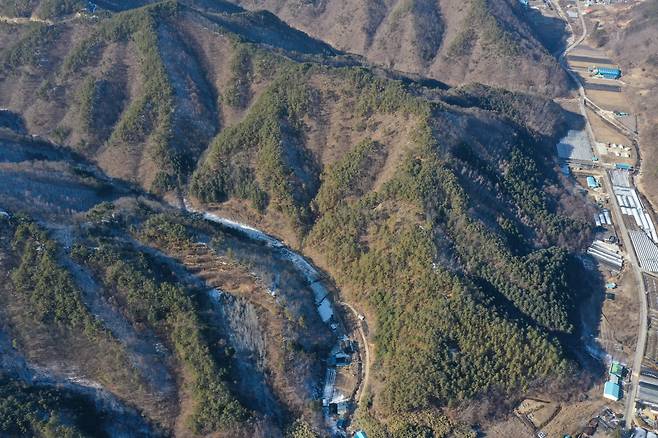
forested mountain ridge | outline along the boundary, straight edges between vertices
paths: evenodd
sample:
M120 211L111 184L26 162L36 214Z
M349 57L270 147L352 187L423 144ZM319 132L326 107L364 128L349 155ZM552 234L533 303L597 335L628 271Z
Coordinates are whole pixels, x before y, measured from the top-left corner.
M360 405L354 421L373 436L446 435L468 423L483 421L490 412L447 420L442 409L482 400L514 399L540 386L567 387L566 375L580 376L567 346L578 334L577 306L585 292L577 282L580 266L573 256L591 238L585 211L575 212L571 206L585 201L563 191L564 182L553 164L553 144L565 128L563 110L545 98L475 84L451 88L437 81L419 81L369 66L289 27L269 13L248 12L225 3L168 1L115 13L106 11L54 20L54 24L0 24L0 105L22 122L10 132L2 131L6 175L23 172L76 188L57 205L45 195L32 205L6 187L0 193L3 208L28 213L6 225L14 239L3 247L12 273L11 289L28 297L34 285L49 281L68 285L52 296L45 292L33 297L44 312L30 316L46 327L61 326L74 338L86 335L118 350L117 362L94 368L65 351L62 356L142 412L159 430L177 435L214 433L279 436L300 417L322 435L317 402L327 338L313 338L322 322L271 309L258 300L247 328L234 321L215 328L210 322L219 319L194 277L177 264L202 242L239 264L240 252L225 249L232 236L161 205L161 198L177 204L183 196L199 208L211 209L264 229L310 257L334 281L341 297L366 313L374 354L366 404ZM123 322L164 352L150 359L173 383L166 392L132 368L130 338L103 331L105 320L95 324L84 289L76 291L75 264L82 267L118 310ZM20 321L26 302L17 300L11 320L29 360L42 361ZM256 367L253 353L241 353L230 330L241 333L265 332L250 347L264 350ZM65 305L79 316L73 321L45 312L50 299L59 303L62 293L79 298ZM44 280L32 269L36 262L59 267L57 277ZM313 307L312 298L295 296L296 309ZM258 368L250 391L242 369ZM29 132L62 146L58 149L27 137ZM230 292L249 301L250 295L238 288ZM239 268L247 272L255 268L252 261ZM45 243L49 249L43 256L37 248ZM133 381L141 391L126 391ZM250 314L236 305L235 315Z
M294 0L232 0L226 1L187 0L183 2L208 11L240 11L233 4L255 11L268 10L291 25L346 52L362 55L374 64L412 74L418 74L454 85L477 82L519 91L555 96L564 95L570 87L568 78L541 42L541 37L525 15L527 11L515 0L494 1L488 0L470 0L466 2L450 0L396 0L392 1L372 0L362 1L344 0L336 1L318 0L301 2ZM31 14L46 19L75 12L86 7L87 2L80 0L34 0L24 1L6 0L0 7L0 12L8 16L27 16ZM100 6L115 11L128 9L155 2L151 0L135 0L120 2L102 0L96 3Z
M587 241L587 226L562 216L543 189L552 170L545 168L549 140L489 111L499 111L529 126L537 121L520 118L529 104L538 120L556 110L553 106L540 113L543 101L479 87L448 91L438 103L411 95L398 83L376 78L364 70L328 71L321 67L283 66L280 77L272 81L241 122L219 134L200 168L194 174L189 191L203 202L223 202L222 211L244 212L243 198L253 213L242 216L265 225L270 232L289 236L335 277L341 290L369 308L377 323L377 353L382 363L380 396L374 398L374 412L385 415L432 406L435 399L447 404L491 390L511 391L531 384L525 373L544 379L568 364L561 361L560 345L540 333L573 333L576 297L567 273L578 266L559 245L569 241L571 250ZM521 354L526 362L517 369L504 365L506 354ZM544 118L540 128L553 133L561 121ZM403 130L393 128L386 121L405 120ZM490 334L473 345L478 333ZM494 362L501 368L480 371ZM471 106L486 107L495 102L485 113ZM319 128L327 118L334 123Z
M250 10L269 10L291 25L331 44L339 49L365 56L370 62L401 71L420 74L454 85L475 82L504 87L508 89L554 96L565 94L569 87L568 78L542 44L541 40L525 16L528 12L517 0L494 1L488 0L395 0L391 1L375 0L358 1L348 0L331 1L323 0L301 2L293 0L231 0Z

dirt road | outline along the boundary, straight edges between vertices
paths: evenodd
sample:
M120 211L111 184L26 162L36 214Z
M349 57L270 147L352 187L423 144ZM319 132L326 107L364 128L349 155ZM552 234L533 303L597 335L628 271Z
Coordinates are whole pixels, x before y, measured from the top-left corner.
M353 306L345 302L339 303L342 304L349 308L358 322L358 328L362 341L364 354L361 384L358 389L356 397L357 403L362 403L364 395L368 386L369 382L370 360L370 356L369 347L362 323L359 318L359 314Z
M14 17L0 16L0 22L11 24L20 24L37 23L41 23L49 25L52 25L53 23L51 20L43 19L36 17Z

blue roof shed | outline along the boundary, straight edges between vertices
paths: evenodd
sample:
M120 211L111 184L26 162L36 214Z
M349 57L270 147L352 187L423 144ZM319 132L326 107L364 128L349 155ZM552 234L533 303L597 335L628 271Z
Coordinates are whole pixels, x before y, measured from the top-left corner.
M612 381L607 381L604 386L604 397L608 399L616 401L621 398L621 390L620 385Z
M587 184L589 188L598 188L599 186L599 185L596 179L592 176L587 176Z
M365 432L361 430L360 430L355 433L354 438L367 438L367 436Z
M621 70L617 68L600 67L596 67L595 69L595 73L609 79L617 79L621 77Z

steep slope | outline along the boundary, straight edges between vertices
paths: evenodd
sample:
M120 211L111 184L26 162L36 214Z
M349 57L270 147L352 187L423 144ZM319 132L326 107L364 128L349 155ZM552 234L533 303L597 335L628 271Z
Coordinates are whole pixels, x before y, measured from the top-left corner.
M219 96L206 77L206 70L183 34L185 23L194 27L194 32L229 34L222 45L227 47L235 38L266 42L272 46L295 50L300 54L333 54L331 48L285 26L270 14L234 13L214 13L208 16L194 12L176 3L163 3L124 13L102 21L98 26L84 17L50 26L42 23L31 24L27 29L20 25L2 24L3 34L12 34L17 27L25 31L4 50L1 63L3 80L0 86L0 100L9 108L21 113L30 132L73 145L78 151L95 160L111 175L134 181L155 191L167 190L184 181L207 144L221 125L217 107Z
M555 96L565 94L570 86L567 77L541 43L541 29L535 29L526 15L528 11L514 0L496 2L488 0L470 0L466 2L451 0L402 0L386 1L378 0L358 1L348 0L332 1L232 0L232 3L254 11L267 9L293 26L342 50L364 56L371 62L393 69L438 79L453 85L475 82L505 87L509 89ZM7 1L0 10L4 15L26 17L31 15L43 19L56 19L84 9L87 3L74 0L34 0L30 2ZM240 9L225 1L186 0L185 3L210 13L233 13L247 18ZM145 0L125 2L99 1L97 6L113 11L135 8L156 1ZM275 19L261 13L242 21L260 26ZM241 29L249 31L257 27L248 26Z
M11 112L13 134L3 130L1 177L20 184L0 184L1 208L26 211L38 224L36 240L52 239L54 263L78 284L91 277L92 288L79 286L79 312L93 316L109 310L142 341L163 344L166 360L159 361L175 378L175 393L162 404L132 399L118 388L110 388L166 430L178 435L222 433L229 436L279 436L299 418L318 431L327 431L320 411L324 363L336 335L318 318L309 281L290 276L283 301L276 301L256 277L290 269L267 246L245 244L241 238L186 214L176 215L143 188L178 204L184 196L194 205L259 227L309 256L323 271L339 296L365 314L371 351L370 378L355 418L367 431L385 436L430 434L447 437L460 421L446 418L444 408L486 399L502 406L538 387L555 387L562 395L579 388L565 375L587 384L586 373L571 359L570 346L578 342L577 306L585 292L574 281L582 269L574 256L590 238L582 199L568 193L553 160L553 143L565 127L563 111L545 98L479 85L450 88L437 81L416 81L382 69L373 69L287 26L271 14L250 12L211 2L164 2L122 12L57 20L56 24L2 24L2 39L13 42L1 51L0 105ZM489 33L463 36L465 53L509 42L493 23ZM110 341L128 358L134 349L107 319ZM464 19L490 21L473 3L466 7ZM24 136L23 131L66 146L60 147ZM485 421L489 412L463 421ZM139 366L120 367L140 375ZM61 360L88 370L70 357ZM75 277L75 264L86 274ZM84 299L94 290L98 300Z
M219 133L190 185L190 193L228 216L242 218L298 245L336 279L343 294L366 311L375 342L378 368L372 388L372 410L362 413L370 428L369 414L391 426L404 419L402 413L456 403L480 394L514 394L527 389L533 382L551 380L553 371L570 368L558 339L575 333L575 307L580 298L571 281L580 266L568 253L586 243L589 233L584 221L573 221L564 215L564 207L576 202L558 189L559 179L549 164L553 138L563 123L557 106L541 99L478 86L451 90L425 89L417 96L399 82L379 78L362 69L299 65L254 49L243 52L243 63L254 66L247 76L259 91L242 120ZM503 357L519 354L518 362L509 363Z
M109 429L108 436L119 436L126 428L141 436L199 436L213 434L241 437L277 437L300 416L319 430L322 420L312 404L323 375L322 362L335 338L317 315L309 286L291 267L291 263L256 244L247 243L199 218L178 215L163 204L106 177L72 153L3 130L0 134L0 202L2 206L0 250L2 321L0 328L0 376L22 384L0 382L0 391L14 392L21 409L0 425L2 432L18 429L60 430L56 414L62 413L64 424L81 425L83 436L93 435L89 430ZM269 284L252 275L255 270L264 278L274 272L281 274L276 301L267 291ZM103 416L94 429L78 415ZM32 416L49 406L59 397L61 405L36 419ZM44 171L48 172L49 184L39 184ZM96 403L97 413L84 403ZM2 413L13 405L1 404ZM25 190L26 180L34 183Z
M428 76L454 85L477 82L528 92L556 95L564 94L569 86L567 77L542 45L524 16L528 12L515 0L496 1L484 0L397 0L391 1L373 0L363 1L343 0L337 1L233 0L238 4L251 10L268 9L290 24L345 51L363 55L370 61L396 70Z
M3 0L0 4L0 12L1 16L26 18L33 17L46 20L61 16L71 14L83 9L87 6L87 2L80 0Z

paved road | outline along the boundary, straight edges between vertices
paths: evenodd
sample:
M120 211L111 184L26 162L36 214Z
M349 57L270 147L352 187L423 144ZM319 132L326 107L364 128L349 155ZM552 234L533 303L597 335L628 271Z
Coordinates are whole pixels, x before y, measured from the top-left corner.
M612 125L624 135L628 136L635 142L639 141L638 135L613 117L607 112L599 107L587 97L585 87L592 87L593 90L597 84L584 84L579 75L568 63L568 58L569 53L583 42L587 37L587 27L582 12L580 3L576 2L583 32L576 40L569 44L567 48L560 54L558 60L563 69L566 71L577 85L580 98L579 106L581 114L585 117L588 133L590 136L593 144L595 144L595 139L585 108L585 102L587 102L592 110L603 119ZM573 27L556 1L555 7L559 14L567 23L570 30L573 36ZM613 87L610 85L602 85L605 87Z
M579 76L576 72L571 70L567 61L567 56L571 51L582 43L587 38L587 27L579 3L577 3L578 11L581 22L582 34L571 43L567 47L559 56L558 60L562 68L566 71L576 84L578 88L579 97L579 110L586 122L586 130L593 146L595 143L595 138L587 113L585 106L586 93ZM554 5L558 13L567 24L573 36L573 28L558 2L555 2Z
M625 411L626 427L630 428L634 414L634 408L640 373L646 345L648 329L648 309L645 289L641 270L629 235L621 214L621 210L613 191L612 184L608 172L603 170L606 187L608 191L612 205L612 213L621 233L622 240L628 255L628 261L637 286L637 295L640 307L640 323L635 352L632 365L630 389L626 391L625 398L626 402ZM587 27L582 12L580 3L576 2L582 28L582 34L566 48L559 58L559 62L563 69L570 75L577 85L580 97L579 102L580 111L586 121L587 131L594 145L595 139L587 114L584 103L587 98L585 90L578 74L571 70L567 62L567 54L587 38ZM560 15L567 23L573 34L573 29L560 6L555 4Z

